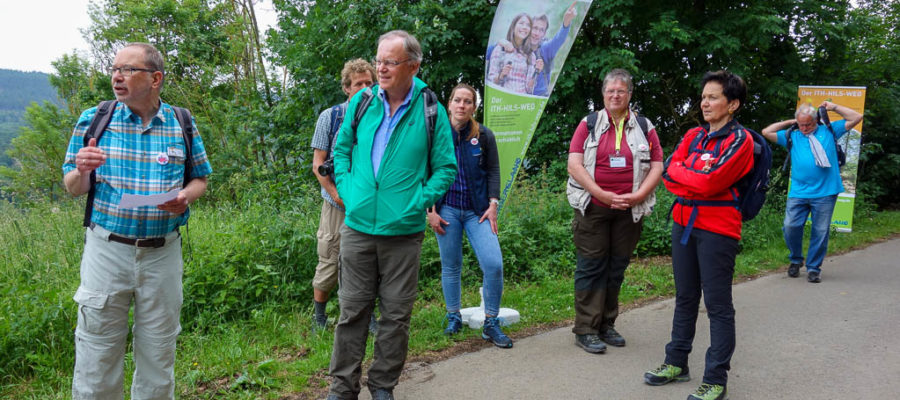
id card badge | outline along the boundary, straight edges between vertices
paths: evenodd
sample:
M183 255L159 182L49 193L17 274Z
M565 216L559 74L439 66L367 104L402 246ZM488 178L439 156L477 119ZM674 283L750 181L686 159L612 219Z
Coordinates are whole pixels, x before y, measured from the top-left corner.
M613 168L622 168L626 167L626 159L624 156L610 155L610 167Z
M167 148L167 155L173 157L185 158L184 157L184 151L177 147L171 146Z

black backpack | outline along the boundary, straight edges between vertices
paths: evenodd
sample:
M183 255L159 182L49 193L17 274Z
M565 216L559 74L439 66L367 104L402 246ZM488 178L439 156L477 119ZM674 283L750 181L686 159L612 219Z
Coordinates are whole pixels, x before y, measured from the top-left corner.
M839 168L844 166L846 163L846 154L835 133L831 125L830 119L827 114L827 110L824 106L820 106L817 111L817 124L825 125L832 135L834 140ZM793 142L791 133L798 128L798 124L794 123L788 129L785 134L787 145L786 143L787 154L782 168L782 172L787 172L791 158L791 150Z
M172 106L177 120L182 128L183 138L185 145L184 179L182 187L186 187L192 178L190 178L192 167L192 149L193 127L190 111L184 108ZM115 100L108 100L100 103L88 129L85 133L83 139L83 146L87 146L90 139L93 138L97 139L98 146L103 134L109 124L118 102ZM90 227L94 199L96 191L96 169L90 173L90 184L85 209L85 213L83 221L83 227Z
M673 207L675 203L693 207L689 220L682 234L681 244L686 245L698 212L697 206L731 206L737 208L741 213L742 221L749 221L757 216L764 204L766 199L770 181L769 173L772 162L772 151L765 138L757 132L738 124L736 128L748 131L753 141L753 156L754 164L752 169L732 186L738 193L738 197L731 201L721 200L692 200L676 197ZM691 149L698 145L699 135L690 143Z
M438 102L437 97L431 89L426 87L422 91L424 98L424 112L426 119L427 143L427 147L429 159L427 165L427 177L431 176L430 156L432 147L433 138L437 117L437 106ZM357 129L360 121L375 95L370 88L366 88L361 95L362 97L357 105L353 119L351 120L352 140L352 145L350 151L350 165L352 168L352 150L357 144Z

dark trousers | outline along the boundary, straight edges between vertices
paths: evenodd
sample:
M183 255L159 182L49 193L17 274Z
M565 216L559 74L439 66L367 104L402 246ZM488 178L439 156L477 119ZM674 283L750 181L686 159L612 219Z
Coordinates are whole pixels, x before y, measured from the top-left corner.
M618 298L625 272L641 234L642 220L634 224L631 210L615 210L590 204L583 217L578 210L574 210L573 229L573 238L576 249L576 269L574 278L575 300L575 322L573 330L574 334L597 334L613 327L619 312Z
M703 383L726 385L730 361L735 348L735 313L732 301L732 281L739 240L696 228L691 233L686 247L679 244L684 227L673 222L672 237L672 257L674 277L676 289L676 301L670 342L666 347L666 358L665 363L684 368L688 366L688 356L692 349L701 292L710 322L710 332L711 342L706 354L705 369L703 379Z
M390 390L397 384L407 355L411 315L417 292L419 264L423 232L398 236L380 236L364 234L344 225L341 229L341 249L339 275L339 288L340 316L335 328L333 351L329 373L334 378L329 392L343 399L355 399L360 391L361 364L365 354L368 325L377 297L381 314L375 339L373 361L368 371L368 384L369 389L382 388Z

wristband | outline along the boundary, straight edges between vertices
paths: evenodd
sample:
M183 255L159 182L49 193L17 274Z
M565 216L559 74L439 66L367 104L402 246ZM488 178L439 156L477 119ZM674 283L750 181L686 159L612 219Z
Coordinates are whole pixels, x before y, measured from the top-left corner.
M499 200L494 198L493 198L489 200L491 204L495 204L499 205Z

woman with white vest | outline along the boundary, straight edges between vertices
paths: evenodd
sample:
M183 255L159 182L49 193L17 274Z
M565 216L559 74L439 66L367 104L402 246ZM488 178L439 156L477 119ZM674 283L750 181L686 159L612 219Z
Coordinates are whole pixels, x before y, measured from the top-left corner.
M631 74L622 69L614 69L605 76L602 89L604 108L584 118L576 129L569 147L567 195L574 210L573 235L577 259L574 279L575 297L575 322L573 330L576 345L591 353L603 353L608 345L620 347L625 345L625 340L614 328L618 310L619 293L630 258L640 238L643 217L651 213L656 200L654 192L660 180L663 168L663 154L657 134L653 126L647 119L631 110L629 106L633 87Z

